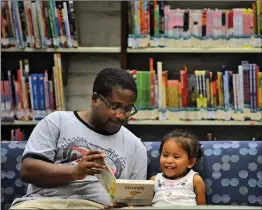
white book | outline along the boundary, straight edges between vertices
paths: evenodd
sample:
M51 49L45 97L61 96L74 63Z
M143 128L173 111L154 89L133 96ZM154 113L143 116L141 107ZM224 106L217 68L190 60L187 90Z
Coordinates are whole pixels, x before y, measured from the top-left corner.
M234 109L237 110L238 109L237 96L237 84L236 77L237 79L236 74L233 74L233 88L234 102Z
M243 69L242 65L240 65L238 66L239 82L239 90L238 88L239 93L238 98L239 96L239 103L238 108L242 110L243 112L244 110L244 88L243 83L244 85L243 76Z
M68 12L67 12L68 10L66 2L63 2L63 7L62 12L63 10L63 15L66 31L67 42L68 46L66 46L70 48L72 47L72 43L71 39L70 30L69 23Z
M158 100L159 116L159 120L163 120L162 117L163 119L163 115L162 112L163 114L162 99L163 95L162 94L162 62L157 62L157 69L158 85Z
M151 206L154 194L154 181L152 180L136 180L120 179L116 179L110 167L106 162L105 160L97 160L98 163L106 165L106 169L103 169L102 173L100 174L95 174L95 175L103 186L111 198L112 203L113 202L117 202L127 204L133 206Z
M236 98L238 105L238 109L243 112L244 110L245 109L240 106L242 106L241 95L241 88L240 79L240 75L238 74L236 74L236 87L237 91L236 89L237 95L237 100ZM238 120L242 120L242 118L243 114L240 114L241 117L238 118Z

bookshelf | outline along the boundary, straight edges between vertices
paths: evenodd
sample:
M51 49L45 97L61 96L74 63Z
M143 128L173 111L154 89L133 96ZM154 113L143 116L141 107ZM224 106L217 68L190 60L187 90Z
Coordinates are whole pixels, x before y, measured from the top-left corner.
M165 120L131 120L127 123L130 125L170 125L179 125L198 126L240 126L262 126L262 122L252 121L211 121L205 120L187 121L183 121Z
M238 54L243 53L261 53L262 55L262 48L241 48L243 49L235 48L153 48L135 49L129 49L131 48L127 49L127 53L234 53Z
M86 47L68 48L61 48L53 49L55 48L40 49L30 48L20 49L13 47L11 48L2 48L1 51L4 52L8 52L13 53L11 52L35 53L39 52L40 53L119 53L121 52L120 47Z
M241 48L243 49L235 48L153 48L135 49L131 49L127 48L127 53L262 53L262 48ZM31 52L36 53L34 52L49 53L121 53L121 48L119 47L88 47L66 48L59 48L55 49L51 48L43 49L38 49L30 48L20 49L13 47L11 48L3 48L2 47L1 52Z
M66 87L68 75L68 61L73 54L88 54L87 56L94 54L98 55L101 54L119 54L120 66L124 69L133 69L148 70L148 61L151 55L155 61L161 61L168 64L165 68L175 77L179 76L177 72L178 70L183 64L188 63L192 70L198 67L214 68L216 72L213 64L220 65L222 64L217 61L220 59L225 61L225 63L230 63L231 67L238 64L243 58L247 58L247 60L254 60L262 67L262 48L210 48L192 47L188 48L182 47L162 47L140 48L128 48L128 2L122 1L121 3L120 15L121 21L120 42L121 42L119 47L109 46L81 46L80 37L78 39L79 44L77 47L63 48L50 48L44 49L29 48L21 49L13 47L9 48L2 48L1 51L5 57L12 55L21 55L31 57L36 61L39 55L44 56L50 55L54 53L61 53L62 63L65 63L63 70L63 83ZM142 130L147 126L159 126L159 130L165 127L180 126L197 127L201 126L206 127L210 126L214 128L219 127L224 130L228 128L227 126L244 128L244 127L253 129L252 132L258 133L260 126L262 126L261 122L251 121L228 121L204 120L188 121L166 120L159 121L157 120L137 120L128 122L128 127L138 127ZM228 5L227 9L239 7L246 7L250 6L251 2L238 2L230 1L228 2L192 2L192 8L201 9L206 7L210 7L214 8L218 7ZM12 122L2 122L1 124L6 128L23 126L26 127L34 127L39 121L18 121ZM168 2L173 5L173 8L188 8L188 3L183 1L175 2ZM81 2L78 2L78 8L81 8ZM77 9L73 12L75 12L77 23ZM202 63L207 63L206 67ZM76 28L76 32L80 31ZM200 65L196 65L198 61ZM144 132L151 132L149 130Z
M66 1L68 2L57 2L53 0L47 1L32 2L14 1L16 2L6 1L2 2L2 7L5 8L3 15L10 24L11 20L7 11L11 10L18 7L19 12L15 14L15 24L21 24L17 31L12 31L10 27L5 26L1 34L1 45L4 44L1 48L1 55L2 59L1 68L7 71L14 73L16 78L16 70L19 69L19 61L23 62L28 58L30 66L30 73L43 73L44 70L48 70L49 76L51 80L53 61L53 55L58 53L61 57L62 75L62 80L65 91L69 75L68 70L70 64L71 58L77 60L78 54L84 54L78 57L88 56L88 57L101 56L107 57L108 54L112 54L111 59L114 55L117 59L121 53L121 48L120 44L114 45L106 43L99 45L92 41L87 44L87 39L92 40L92 34L86 34L86 29L79 30L82 23L77 21L81 19L78 14L86 14L82 9L90 11L89 7L92 5L96 7L95 3ZM1 121L1 136L6 139L10 139L10 130L22 127L24 129L26 138L28 137L33 128L40 121L34 120L25 121L23 120L16 120L13 122ZM111 11L117 11L113 4L109 3L106 7L109 6ZM53 17L54 8L57 9L57 16ZM7 79L7 75L2 75L1 81ZM49 15L46 14L44 8L51 11ZM28 13L19 13L27 8ZM56 39L56 44L49 38L51 37ZM86 27L87 18L85 19L84 27ZM107 35L106 39L110 39L110 35ZM59 110L66 109L66 105ZM108 4L105 1L101 6ZM89 25L93 23L93 21L89 21ZM42 26L47 27L43 30ZM32 25L32 28L26 28ZM69 41L71 37L71 45ZM55 24L52 29L52 24ZM41 15L37 16L39 12ZM120 39L119 36L115 38ZM61 7L64 9L62 12ZM31 13L32 17L29 17ZM108 10L108 8L103 9Z
M192 9L198 10L195 14L204 8L208 8L222 10L236 8L249 8L253 2L235 2L231 1L227 2L186 2L178 1L174 2L168 1L169 8L165 11L166 4L161 12L161 2L156 7L154 4L154 11L149 5L145 12L150 15L149 22L159 17L159 26L154 26L154 28L147 27L147 18L143 16L143 9L139 13L141 19L136 22L136 18L132 19L132 13L136 13L136 9L131 12L130 8L136 8L136 5L131 5L126 2L123 8L127 15L125 21L129 23L122 32L126 39L124 43L125 52L125 57L124 68L130 69L137 81L139 71L150 71L150 68L154 70L156 75L158 71L157 63L161 61L162 65L161 71L168 71L168 80L177 80L181 82L181 76L180 72L187 66L188 74L194 74L194 71L209 70L214 74L221 71L221 66L224 65L233 72L237 72L238 65L244 60L248 60L262 67L262 37L258 38L250 38L257 41L251 43L250 40L246 42L240 39L231 38L218 43L216 39L208 38L206 44L198 37L196 42L195 37L188 38L184 36L186 29L185 25L179 25L177 30L173 28L175 32L171 32L169 37L169 26L162 25L161 18L164 17L164 22L166 19L166 14L170 19L175 13L184 13L184 18L190 3ZM142 136L149 141L161 138L164 134L177 127L182 127L190 130L194 133L198 133L203 140L207 137L200 132L212 133L220 139L254 139L262 139L262 122L255 120L242 121L234 120L184 120L156 120L161 116L156 114L151 101L151 106L140 103L139 108L141 115L137 116L137 119L128 121L128 128L133 132ZM166 118L181 118L181 116L174 117L174 112ZM235 42L242 43L242 47L234 47ZM246 43L247 45L258 44L259 47L245 47ZM141 80L139 84L145 84L148 80ZM175 37L178 33L183 34L182 37ZM150 59L153 59L153 67L151 68ZM141 93L145 94L145 85ZM160 18L162 11L165 15ZM154 17L150 16L153 10ZM196 28L193 33L199 32ZM232 137L233 132L237 137ZM137 6L138 10L143 7ZM162 92L159 88L157 92ZM172 22L174 25L179 23ZM159 79L156 84L159 85ZM157 106L161 103L158 101ZM201 36L201 33L196 36ZM199 18L197 21L199 25ZM173 13L169 9L171 8Z
M17 120L13 122L1 122L1 125L4 126L34 126L40 121L33 121L35 120L29 121L17 121Z
M262 48L241 48L243 49L235 48L153 48L135 49L131 49L127 48L127 53L262 53ZM119 47L88 47L66 48L59 48L55 49L51 48L43 49L38 49L30 48L20 49L13 47L11 48L2 48L1 51L4 52L21 52L28 53L30 52L35 53L39 52L44 53L121 53L121 48Z
M204 125L213 126L262 126L262 122L252 121L210 121L206 120L186 121L163 120L129 120L128 123L128 125L186 125L193 126L191 125L202 126L206 126ZM14 122L3 122L0 124L5 125L13 126L18 125L30 125L34 126L40 121L16 121Z

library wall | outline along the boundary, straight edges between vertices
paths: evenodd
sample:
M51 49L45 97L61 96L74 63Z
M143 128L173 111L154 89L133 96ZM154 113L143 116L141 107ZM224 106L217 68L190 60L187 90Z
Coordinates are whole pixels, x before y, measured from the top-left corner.
M103 47L108 46L113 47L120 46L120 2L106 2L76 1L75 3L76 14L78 23L80 46L99 46ZM74 54L68 55L68 69L69 67L68 82L65 91L67 110L85 110L89 107L92 90L92 85L96 75L100 71L104 68L109 67L120 67L120 54L84 54Z

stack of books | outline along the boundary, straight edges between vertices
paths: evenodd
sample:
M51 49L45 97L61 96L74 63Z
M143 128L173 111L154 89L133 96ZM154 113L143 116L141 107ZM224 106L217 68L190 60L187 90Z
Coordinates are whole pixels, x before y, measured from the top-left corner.
M207 70L195 70L191 75L186 65L180 71L180 79L168 79L168 71L163 71L162 62L156 62L150 57L150 71L134 70L136 69L128 70L136 81L138 92L136 105L139 111L131 120L221 120L233 120L242 121L249 120L258 121L262 120L262 74L257 64L244 61L236 68L238 69L235 73L223 64L220 71L214 72Z
M161 0L159 1L155 0L151 1L147 0L133 0L128 2L128 48L135 48L161 47L178 48L190 47L203 48L223 48L227 47L234 48L258 48L262 47L262 1L257 1L252 3L251 8L234 8L230 10L220 9L211 9L207 8L203 9L174 9L165 1Z
M38 74L30 72L30 67L28 59L22 60L19 61L19 69L11 70L2 70L3 72L1 82L1 118L2 122L12 122L16 120L28 121L33 120L40 120L50 113L55 110L64 110L64 93L62 79L62 75L61 54L54 54L54 66L50 68L52 69L52 74L47 72L51 72L46 69L43 69L43 73Z
M58 48L60 47L65 48L78 47L75 13L74 8L73 1L61 1L49 0L45 1L41 0L33 1L27 0L23 1L11 0L5 0L1 2L1 46L4 48L12 47L23 48L27 47L34 48Z

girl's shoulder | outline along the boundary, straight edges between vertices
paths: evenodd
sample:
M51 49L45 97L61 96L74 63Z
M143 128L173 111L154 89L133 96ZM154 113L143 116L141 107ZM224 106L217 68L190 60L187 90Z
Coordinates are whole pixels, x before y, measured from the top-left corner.
M159 173L155 175L150 178L150 180L155 180L161 177L162 177L162 173Z
M188 177L192 176L191 177L199 176L198 172L197 172L192 169L190 169L190 170L187 174L186 176Z
M204 183L204 182L201 176L197 173L195 173L193 177L194 186L195 185L201 183L201 184Z

